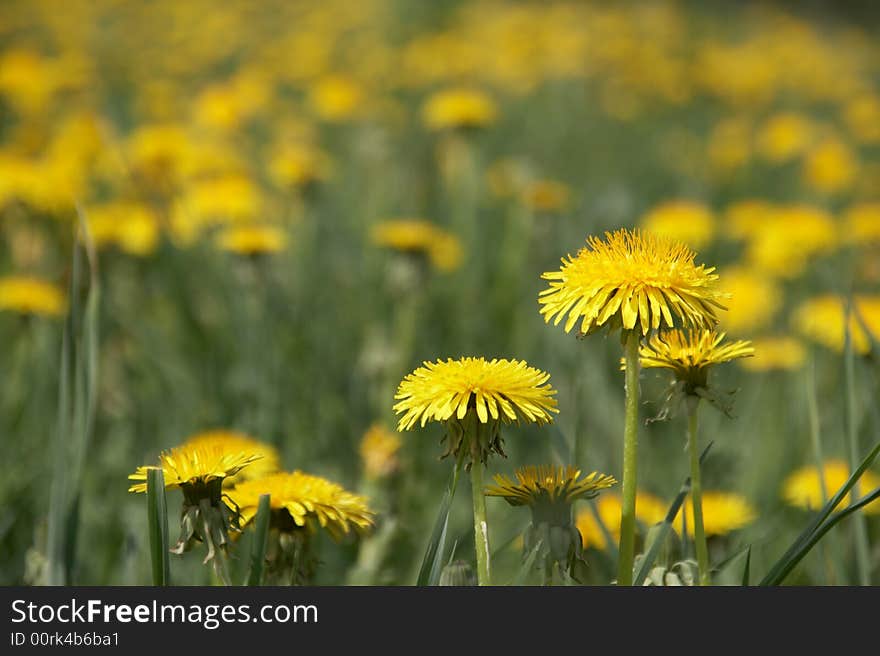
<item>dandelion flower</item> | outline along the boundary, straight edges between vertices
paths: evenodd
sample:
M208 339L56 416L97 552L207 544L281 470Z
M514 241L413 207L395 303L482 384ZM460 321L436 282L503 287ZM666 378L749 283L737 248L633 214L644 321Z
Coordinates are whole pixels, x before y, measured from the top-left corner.
M332 161L328 155L315 147L300 143L287 146L278 150L271 159L269 163L270 174L274 182L281 188L298 187L304 187L325 181L330 178L333 172Z
M851 475L851 468L842 460L832 459L823 463L821 480L818 469L815 465L800 468L788 476L783 483L782 495L787 504L809 510L818 510L844 485ZM863 493L880 487L880 476L869 470L864 472L857 483ZM876 500L864 507L865 514L880 514L880 500ZM853 502L851 492L842 503L847 506ZM822 490L824 481L824 496Z
M670 238L685 243L692 248L700 249L712 242L716 232L715 218L709 208L698 202L686 200L671 200L658 205L645 214L640 223L643 230Z
M453 128L478 128L490 125L495 121L497 112L495 104L489 96L483 92L478 90L465 88L455 88L438 92L431 96L424 105L423 116L425 123L430 129L437 130Z
M730 204L724 211L724 226L725 234L730 238L736 240L743 240L749 238L760 230L774 213L775 209L774 205L764 200L758 199L745 199Z
M515 470L515 481L504 475L495 475L495 484L484 491L487 496L503 497L511 506L530 506L533 521L525 535L524 546L526 555L541 544L540 567L550 573L555 566L568 568L569 573L573 575L575 563L581 559L582 549L582 539L572 520L572 505L576 500L594 498L603 490L617 483L613 477L593 472L581 478L581 471L571 466L527 466Z
M842 230L845 241L858 245L880 244L880 202L864 202L852 206L845 212L845 221Z
M66 302L65 295L52 283L37 278L25 276L0 277L0 311L7 310L19 313L52 317L62 316L66 311Z
M802 115L787 112L777 114L769 118L760 129L757 138L757 151L769 162L779 164L789 161L804 153L814 139L815 129L811 122Z
M503 497L511 506L538 506L544 504L560 504L569 505L579 499L595 498L601 490L611 487L617 482L613 477L595 472L581 478L581 471L571 466L526 466L515 470L515 481L504 475L498 474L494 478L496 484L486 489L486 496Z
M747 244L745 259L752 267L769 274L788 279L797 278L814 258L832 252L837 245L839 230L833 218L822 209L804 205L795 205L776 209L751 236Z
M380 222L372 228L370 236L374 244L405 253L426 256L433 266L440 271L453 271L459 266L462 258L462 249L458 238L433 223L418 219L394 219Z
M380 424L375 424L368 429L361 440L359 452L363 463L365 472L367 477L373 479L384 477L394 473L398 468L399 464L398 453L402 445L400 437Z
M216 244L219 249L232 253L251 256L277 253L283 251L287 244L287 233L277 226L261 224L229 225L216 234Z
M794 312L793 323L800 334L829 348L842 352L845 345L846 323L845 319L846 303L844 299L831 295L822 295L805 301ZM880 336L880 296L859 295L853 298L853 311L849 319L849 330L854 350L862 355L871 351L871 338L877 340ZM859 316L861 317L870 334L866 333Z
M678 324L697 327L708 327L717 323L717 310L725 308L720 301L724 296L716 288L717 276L712 268L694 264L695 254L685 245L663 237L636 231L619 230L613 233L606 233L606 241L590 236L587 248L581 249L577 256L564 258L561 270L542 274L542 278L551 281L549 288L540 293L539 302L546 322L552 320L556 326L568 315L564 328L567 333L580 321L582 334L589 334L606 324L616 328L639 331L644 335L663 326L670 328Z
M697 390L706 389L709 369L716 365L740 358L751 357L754 353L754 349L750 341L739 341L724 343L725 334L706 330L691 332L672 330L655 334L640 349L640 363L643 368L666 368L672 370L677 380L683 383L688 394L694 394Z
M257 454L235 448L228 449L221 442L209 445L185 445L162 452L159 458L166 488L180 488L184 496L180 527L180 538L172 551L179 554L189 550L196 542L205 542L208 549L204 562L214 561L215 568L222 577L224 570L222 560L216 558L218 550L223 554L229 541L228 530L238 530L239 513L222 490L223 482L260 458ZM128 479L134 481L128 491L137 493L146 493L148 470L158 468L153 466L141 466Z
M344 122L352 119L356 116L363 105L365 95L364 91L356 81L346 76L340 75L327 75L317 80L309 90L309 101L312 108L319 117L329 122Z
M223 429L214 429L193 434L184 441L184 446L211 448L218 447L227 453L242 452L256 454L260 458L238 473L224 478L224 486L232 486L242 481L261 477L267 474L273 473L280 468L280 455L274 446L260 441L243 432Z
M848 145L837 139L827 139L811 150L805 158L803 175L808 185L817 191L827 194L835 194L846 190L852 187L858 174L859 164L856 154Z
M239 508L243 524L247 524L255 518L261 494L269 494L273 513L273 526L283 531L295 531L299 529L306 529L313 532L319 528L326 529L336 540L353 531L362 532L373 526L374 514L370 509L365 498L352 493L341 486L324 478L297 471L279 472L239 483L229 494Z
M777 370L795 370L800 368L806 360L807 354L805 347L797 338L785 337L765 337L752 340L752 344L755 350L754 357L741 359L737 361L742 368L755 372L761 372Z
M428 421L445 422L450 431L447 455L457 455L461 447L468 446L473 461L484 462L492 450L503 455L500 424L526 421L542 424L551 422L557 403L553 397L556 393L548 383L549 374L528 366L524 361L465 357L457 360L427 362L403 379L397 391L394 409L397 414L403 414L398 423L398 431L409 430L418 422L423 428ZM475 424L480 433L471 445L464 444L465 424Z
M159 242L160 228L159 220L153 211L139 203L119 201L91 207L86 212L89 232L96 247L116 246L127 254L143 257L154 252Z
M722 536L744 527L756 520L757 514L753 506L742 496L737 494L710 490L702 493L702 509L705 534L709 536ZM689 496L684 505L684 510L687 514L687 526L688 534L693 538L695 526L692 501Z
M880 96L866 93L857 96L847 103L844 109L844 118L849 129L853 136L859 141L866 144L875 144L880 143Z

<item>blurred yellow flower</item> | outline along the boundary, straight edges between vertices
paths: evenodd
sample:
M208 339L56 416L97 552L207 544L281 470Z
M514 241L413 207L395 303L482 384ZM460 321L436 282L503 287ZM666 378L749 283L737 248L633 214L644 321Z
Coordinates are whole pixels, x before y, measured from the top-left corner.
M758 271L743 267L735 267L723 271L720 277L719 290L729 295L726 302L728 310L721 321L721 327L734 334L742 334L754 332L772 323L782 301L782 293L777 283Z
M246 176L233 174L192 181L181 197L177 199L172 209L171 220L172 234L179 243L187 245L199 237L204 230L213 226L234 223L245 223L255 220L261 215L263 199L259 188Z
M857 141L867 144L875 144L880 143L880 97L876 93L872 94L865 93L854 98L847 103L844 109L844 118L851 134Z
M365 433L361 441L359 451L367 478L375 479L385 477L397 471L399 464L398 453L402 445L402 441L398 435L380 424L374 424Z
M249 224L224 226L216 235L215 242L220 250L243 255L251 255L270 254L280 252L286 248L288 239L285 231L278 226L263 224Z
M807 355L806 349L800 341L792 337L764 337L751 340L755 350L754 357L736 360L742 368L750 371L761 372L776 370L795 370L800 368L805 362Z
M722 536L746 526L754 521L757 517L757 512L747 499L740 494L709 490L702 493L702 509L705 534L709 536ZM689 536L694 537L694 523L692 499L689 495L685 502L684 510L687 514L687 528Z
M65 296L53 283L33 277L25 276L6 276L0 278L0 311L7 310L23 314L29 314L53 317L64 315L67 306Z
M654 207L643 216L640 222L641 228L646 231L661 235L686 244L690 247L698 250L711 243L715 235L716 229L714 216L708 207L698 202L687 200L670 200L662 203Z
M747 239L759 232L761 228L772 216L776 210L773 204L761 199L745 199L729 204L724 213L724 232L730 239L741 240Z
M480 90L467 88L453 88L437 92L429 97L423 108L423 117L426 125L430 128L436 130L452 128L470 128L485 127L495 122L497 111L495 104L489 96Z
M563 258L561 270L542 274L542 278L551 281L550 286L539 294L540 311L548 324L555 316L555 326L568 314L564 328L567 333L580 321L582 334L589 334L607 324L614 329L639 329L643 335L664 325L671 328L677 324L698 327L715 325L723 296L716 288L717 278L713 269L694 264L695 254L685 244L657 235L624 229L605 235L605 242L596 237L587 238L588 248L581 249L576 257Z
M596 502L596 509L603 525L615 543L619 542L622 506L620 495L612 492L606 492L600 496ZM578 513L576 519L576 526L581 535L584 548L588 547L603 550L607 548L607 542L604 531L597 521L591 509L583 508ZM659 498L646 492L638 491L636 502L636 519L648 528L664 520L669 506Z
M246 480L260 477L278 470L280 466L280 455L274 446L258 440L243 432L225 429L214 429L193 434L186 439L183 446L192 448L217 449L230 453L241 452L252 453L260 458L237 473L227 476L224 480L224 486L231 486Z
M752 126L749 121L742 118L736 117L722 120L713 127L707 139L707 154L708 160L714 169L720 173L728 174L745 165L749 162L752 152L751 137Z
M537 180L529 183L525 186L521 194L521 199L524 205L532 211L549 213L554 212L561 212L568 209L571 199L571 191L568 186L560 182L552 180Z
M332 122L344 122L355 118L362 109L365 98L364 90L354 79L340 74L323 76L315 81L309 89L309 102L316 115L320 118Z
M264 494L270 494L270 505L274 516L270 522L273 527L283 532L290 532L302 529L312 532L323 527L337 540L352 532L363 533L374 525L374 513L369 507L367 498L352 493L332 481L296 470L292 472L279 472L240 483L228 493L238 507L243 525L251 522L256 515L260 496Z
M818 510L842 487L850 477L851 469L845 461L833 459L823 463L821 480L818 469L815 465L802 467L788 476L783 484L782 495L786 503L809 510ZM859 492L864 495L880 487L880 476L869 470L863 473L858 482ZM880 514L880 498L864 507L863 511L867 514ZM839 510L852 503L852 492L845 497L838 509ZM824 496L823 494L822 483L824 483Z
M372 227L370 234L371 240L374 244L405 253L423 254L427 256L432 265L441 271L453 271L460 265L462 257L462 248L458 238L435 224L419 219L393 219L380 222Z
M303 187L327 180L332 174L333 168L331 159L326 153L315 147L304 143L293 143L278 149L269 162L269 171L273 180L280 188Z
M793 317L793 324L802 335L827 347L839 351L844 350L846 329L845 321L846 303L843 298L831 295L825 295L812 298L802 303L795 311ZM853 312L849 320L849 330L854 351L861 354L867 354L871 349L871 341L857 317L856 311L861 317L874 340L880 339L880 296L859 295L853 298Z
M880 243L880 201L866 202L850 206L845 213L845 221L842 229L844 241L859 245L876 244Z
M848 190L854 185L859 171L859 163L856 153L847 145L838 139L830 138L825 140L809 151L804 162L804 178L808 185L817 191L828 194L833 194Z
M778 164L787 162L803 154L808 148L814 138L815 129L811 121L802 115L789 112L774 114L762 125L757 134L757 150L767 161Z
M85 212L91 237L96 247L116 246L126 253L137 256L146 256L155 251L159 240L160 230L158 218L150 208L140 203L123 201L116 201L90 207Z
M763 224L750 237L747 244L745 259L752 266L767 273L788 279L795 278L804 272L809 263L816 257L833 251L838 244L839 230L833 218L824 210L808 206L796 205L779 208L766 218Z

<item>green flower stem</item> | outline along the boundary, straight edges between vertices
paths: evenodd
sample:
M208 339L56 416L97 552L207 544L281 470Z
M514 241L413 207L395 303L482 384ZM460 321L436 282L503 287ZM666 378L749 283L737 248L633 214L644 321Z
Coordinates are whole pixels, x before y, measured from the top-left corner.
M483 486L482 465L477 462L471 464L470 470L472 489L477 570L478 586L484 586L490 585L490 558L486 506Z
M691 491L694 520L694 540L699 572L699 585L704 586L711 585L707 542L704 527L702 507L702 491L698 443L698 417L699 397L689 396L687 400L688 408L688 446L690 454L691 486Z
M621 531L619 544L618 585L632 586L635 542L635 520L637 476L638 416L639 394L639 334L637 330L631 330L625 333L625 376L626 400L623 462Z

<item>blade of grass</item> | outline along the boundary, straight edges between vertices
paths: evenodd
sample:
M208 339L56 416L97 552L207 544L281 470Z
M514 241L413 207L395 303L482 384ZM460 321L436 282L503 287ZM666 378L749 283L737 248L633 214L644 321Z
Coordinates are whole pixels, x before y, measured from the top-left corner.
M750 544L746 555L746 560L742 580L742 586L746 587L750 586L750 568L751 548Z
M845 406L847 439L850 469L854 469L858 460L859 449L858 436L857 402L855 380L855 359L851 326L851 321L853 310L853 300L850 294L846 304L844 325L845 329ZM863 514L854 519L854 535L856 554L856 560L859 585L866 586L870 585L870 547L868 539L866 519ZM859 487L857 479L853 486L853 496L859 496Z
M789 560L786 565L780 572L772 585L780 585L795 567L823 537L839 522L869 504L880 498L880 488L879 488L858 502L831 516L798 550Z
M78 235L74 240L69 291L69 309L63 332L59 387L58 420L54 446L55 458L48 519L46 584L63 585L70 582L74 570L78 527L80 481L93 425L96 405L95 389L97 384L98 362L98 314L100 298L96 258L84 215L79 210ZM89 274L89 283L84 312L79 299L83 267L83 251L86 255Z
M262 582L268 538L271 511L269 494L260 495L258 508L254 523L255 530L251 547L250 568L246 585L251 586L260 586Z
M865 458L859 466L850 476L846 482L822 508L794 542L779 559L761 581L759 586L776 585L781 581L780 575L783 571L788 572L792 570L788 563L800 553L799 560L808 552L802 552L804 545L810 542L825 521L850 491L855 483L871 465L880 452L880 443L878 443Z
M543 541L539 539L533 548L529 552L524 559L511 584L514 586L521 586L525 584L529 574L533 569L536 558L542 547Z
M666 516L661 523L654 539L649 546L647 552L640 563L633 582L633 586L641 586L649 573L662 547L665 543L677 515L690 489L691 479L687 477L669 508ZM711 441L705 448L699 458L699 463L701 466L713 445Z
M169 540L164 479L163 469L159 468L148 469L147 476L147 503L153 586L170 586L170 573Z
M460 456L453 469L449 483L441 500L440 506L418 575L416 585L421 586L432 586L437 584L442 571L448 523L449 513L454 496L463 462Z

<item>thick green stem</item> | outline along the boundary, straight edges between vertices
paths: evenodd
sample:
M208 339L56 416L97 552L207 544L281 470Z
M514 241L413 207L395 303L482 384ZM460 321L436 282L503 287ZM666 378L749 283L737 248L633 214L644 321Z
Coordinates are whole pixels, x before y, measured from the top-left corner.
M619 546L618 585L632 586L635 540L635 524L637 472L638 420L639 390L639 332L631 329L625 337L625 375L626 397L622 487L622 504L621 527Z
M482 465L477 462L471 464L470 472L472 488L475 540L478 586L484 586L490 585L490 558L486 506L483 486Z
M711 584L707 541L704 528L702 505L702 491L698 443L698 413L699 401L698 397L689 396L687 401L689 414L688 423L688 445L690 456L691 486L691 492L694 521L694 540L699 572L699 583L702 587Z

